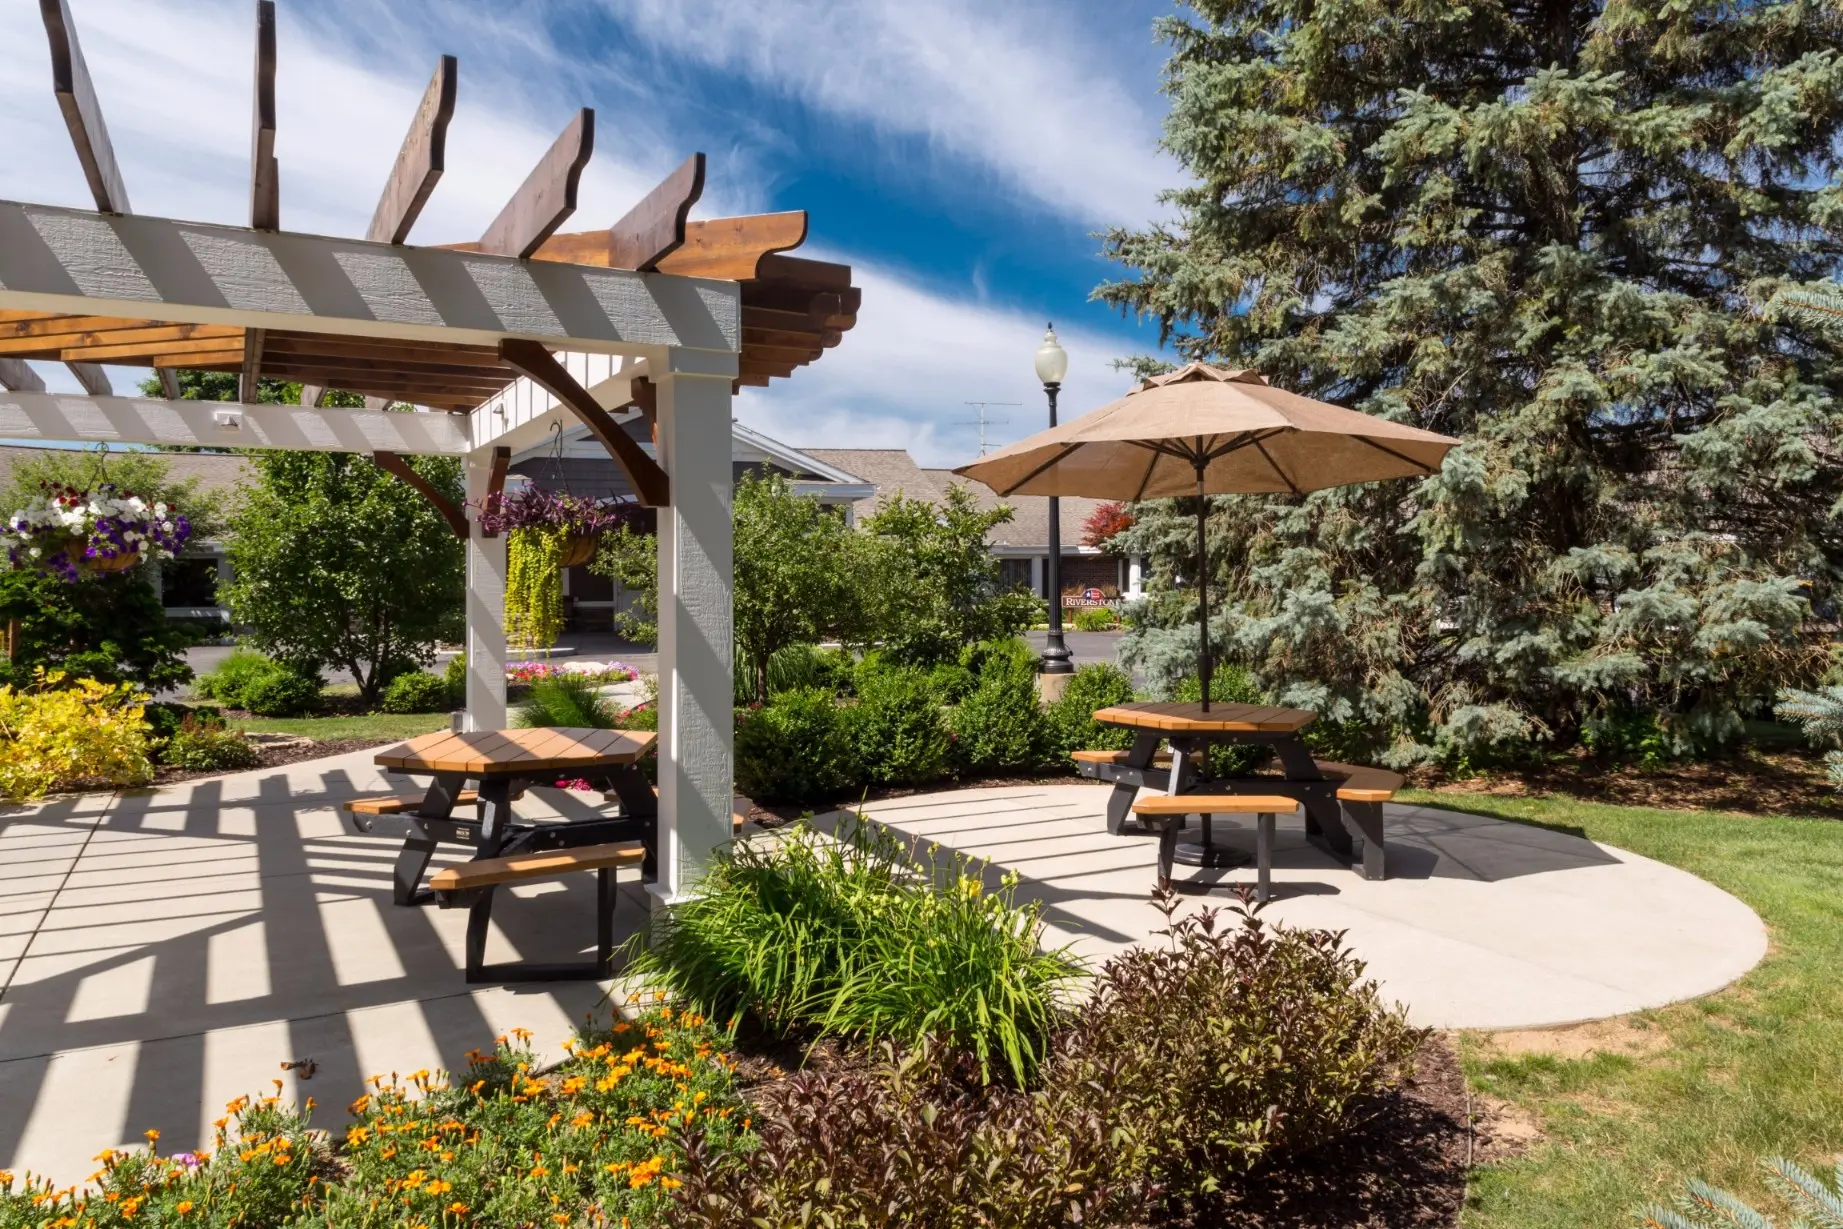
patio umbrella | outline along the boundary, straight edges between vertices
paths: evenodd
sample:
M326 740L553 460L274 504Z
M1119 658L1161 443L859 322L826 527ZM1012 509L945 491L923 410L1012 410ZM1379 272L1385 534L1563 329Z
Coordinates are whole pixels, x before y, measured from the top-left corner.
M1121 399L1067 423L1042 431L953 471L986 484L1000 495L1080 496L1124 501L1199 495L1198 521L1200 642L1199 667L1204 709L1208 710L1211 669L1208 638L1205 495L1237 493L1303 493L1326 488L1436 472L1455 439L1304 397L1272 386L1260 374L1193 363L1180 370L1148 379Z

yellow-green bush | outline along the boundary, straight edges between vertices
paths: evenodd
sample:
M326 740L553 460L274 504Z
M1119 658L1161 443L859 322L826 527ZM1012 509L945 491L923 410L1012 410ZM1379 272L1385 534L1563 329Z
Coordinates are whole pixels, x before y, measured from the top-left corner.
M143 784L153 779L143 707L146 698L127 685L108 685L92 679L79 679L67 685L65 673L38 671L29 690L0 685L0 796L14 801L36 799L58 785L97 779L124 785Z

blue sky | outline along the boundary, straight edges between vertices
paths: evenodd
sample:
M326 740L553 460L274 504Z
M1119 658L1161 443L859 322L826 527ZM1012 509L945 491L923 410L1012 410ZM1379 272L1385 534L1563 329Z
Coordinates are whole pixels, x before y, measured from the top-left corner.
M698 216L806 207L813 217L806 254L853 263L866 294L859 324L839 348L770 390L746 390L736 409L743 421L797 446L908 446L927 464L961 463L977 451L968 401L1023 402L990 431L999 443L1041 426L1042 396L1029 367L1045 319L1054 319L1073 360L1063 400L1065 416L1098 406L1126 389L1111 360L1155 346L1155 334L1087 300L1095 284L1111 274L1092 232L1158 217L1157 193L1180 174L1155 147L1164 102L1157 89L1163 54L1150 29L1170 0L524 0L281 0L278 143L284 227L324 233L361 235L413 108L440 52L460 56L460 100L450 138L449 168L412 240L431 243L475 239L578 105L597 108L597 147L570 230L608 224L693 149L710 155L710 178ZM245 220L253 0L70 0L137 212L231 222ZM88 195L56 109L36 3L0 3L0 118L11 154L7 197L87 206ZM50 383L75 388L61 369L41 367Z

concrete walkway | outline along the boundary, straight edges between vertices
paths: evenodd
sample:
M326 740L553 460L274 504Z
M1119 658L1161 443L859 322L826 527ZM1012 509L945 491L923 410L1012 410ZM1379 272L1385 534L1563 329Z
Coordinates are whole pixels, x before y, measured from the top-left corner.
M1416 1024L1445 1029L1540 1028L1623 1014L1709 993L1739 977L1765 956L1768 942L1764 923L1738 899L1687 872L1568 833L1431 808L1390 804L1387 808L1389 879L1368 882L1305 840L1302 820L1280 821L1274 858L1274 897L1266 917L1292 925L1342 930L1388 999L1406 1003ZM1078 785L949 791L873 803L866 813L899 832L992 862L991 880L1005 869L1020 872L1019 898L1043 902L1049 931L1095 963L1132 944L1154 943L1164 918L1148 904L1156 867L1156 838L1107 834L1103 810L1110 785ZM1217 817L1216 840L1253 852L1252 817ZM1179 865L1178 875L1225 882L1253 881L1253 868L1207 872ZM1188 907L1233 903L1232 892L1186 897Z
M389 891L394 842L348 835L334 806L354 794L402 790L363 753L182 785L0 809L0 1168L44 1172L62 1184L83 1180L96 1153L159 1128L163 1149L185 1150L205 1141L226 1100L272 1088L320 1102L317 1124L337 1131L367 1075L462 1065L466 1051L519 1026L549 1055L603 992L590 982L469 989L460 975L464 912L392 906ZM1765 953L1765 929L1744 905L1691 875L1565 834L1411 807L1391 813L1393 879L1369 884L1282 829L1273 917L1345 929L1372 973L1424 1023L1449 1027L1521 1027L1604 1016L1707 992L1738 976ZM1145 902L1152 879L1153 841L1107 836L1101 818L1105 787L1071 785L948 792L878 803L871 813L901 831L1015 867L1057 934L1097 959L1147 937L1161 919ZM573 959L593 945L593 878L515 888L497 906L488 959ZM580 796L544 790L516 804L523 815L587 813ZM626 878L616 936L628 934L644 918L644 893ZM311 1080L281 1065L311 1058Z

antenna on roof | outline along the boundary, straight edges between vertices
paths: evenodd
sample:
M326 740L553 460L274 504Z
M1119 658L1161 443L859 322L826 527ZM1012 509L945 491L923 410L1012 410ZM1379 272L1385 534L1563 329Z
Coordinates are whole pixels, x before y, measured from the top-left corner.
M1021 403L978 401L969 401L964 403L977 409L977 420L968 420L955 423L950 425L977 426L979 433L979 452L982 457L987 453L987 426L1009 422L1007 418L990 418L986 412L988 407L997 406L1010 407L1021 406Z

